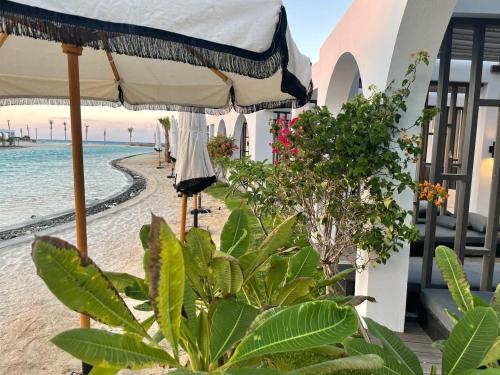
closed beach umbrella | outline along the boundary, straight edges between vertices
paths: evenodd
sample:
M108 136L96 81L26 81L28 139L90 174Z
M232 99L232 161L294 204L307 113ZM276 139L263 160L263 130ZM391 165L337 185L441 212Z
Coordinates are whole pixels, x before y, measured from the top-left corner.
M157 123L156 127L155 138L155 144L154 148L157 153L158 151L158 164L157 168L163 168L161 165L161 154L162 148L161 139L161 135L159 126Z
M87 255L86 217L80 105L122 105L130 109L158 109L185 110L203 112L224 113L233 108L242 114L262 109L305 104L312 92L310 59L300 54L289 32L285 10L280 0L228 0L218 2L191 0L123 0L108 1L53 0L1 0L0 8L0 105L39 104L70 104L77 246L82 255ZM86 328L91 324L87 316L81 316L81 325ZM180 235L183 240L185 233L181 231Z
M216 179L212 164L207 150L206 123L206 118L203 114L191 112L179 112L178 140L178 156L175 169L176 173L176 180L175 187L178 192L182 193L182 200L181 223L180 232L185 231L187 202L187 197L192 195L194 204L194 226L198 226L198 202L197 195L207 187L214 183Z
M198 113L188 112L179 112L178 157L175 170L176 172L176 190L189 195L198 193L215 182L215 175L210 158L208 154L206 135L206 119L204 115Z
M178 134L178 124L177 120L173 115L171 118L171 130L169 133L170 152L170 156L173 160L175 163L177 156Z

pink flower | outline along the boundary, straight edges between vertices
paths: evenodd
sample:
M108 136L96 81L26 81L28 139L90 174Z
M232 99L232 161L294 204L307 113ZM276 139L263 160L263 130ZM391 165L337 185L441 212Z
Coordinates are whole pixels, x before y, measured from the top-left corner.
M298 150L297 147L295 147L291 149L290 152L292 155L296 155Z
M289 124L290 127L294 127L294 126L297 122L299 119L299 117L296 117L290 121Z

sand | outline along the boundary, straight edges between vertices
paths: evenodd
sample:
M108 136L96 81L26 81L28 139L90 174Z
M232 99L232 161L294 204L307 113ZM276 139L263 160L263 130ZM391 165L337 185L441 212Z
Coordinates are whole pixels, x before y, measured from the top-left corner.
M54 346L48 341L58 333L78 326L78 314L69 310L52 295L43 282L36 274L31 258L31 244L33 237L27 236L12 240L0 242L0 374L66 374L79 370L80 362ZM88 218L88 244L90 257L104 270L120 272L128 272L139 276L143 276L142 263L143 250L138 237L138 232L141 226L150 221L151 212L164 218L173 229L178 231L179 223L180 201L172 186L172 180L166 177L170 172L170 168L156 169L157 161L157 154L147 154L123 160L122 165L143 175L147 180L147 188L140 195L118 206ZM209 228L216 243L229 212L222 202L213 198L207 194L203 194L203 206L212 209L212 213L200 215L200 227ZM55 236L75 244L74 222L52 228L40 234ZM188 225L192 224L192 217L188 216Z

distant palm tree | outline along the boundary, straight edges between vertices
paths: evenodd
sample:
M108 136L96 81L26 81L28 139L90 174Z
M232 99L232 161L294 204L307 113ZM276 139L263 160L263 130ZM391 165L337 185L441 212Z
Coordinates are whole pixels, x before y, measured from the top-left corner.
M165 160L168 164L170 161L170 152L169 137L169 133L171 126L170 121L171 120L167 117L163 118L159 118L158 120L163 127L164 128L165 138Z
M103 133L104 143L106 143L106 130L105 128Z
M130 127L127 129L129 133L129 145L131 145L132 141L132 135L134 128Z
M85 142L88 142L88 131L89 125L85 125Z
M53 138L52 137L53 121L54 120L49 120L50 128L50 140L51 142Z
M67 140L67 126L66 122L63 122L64 130L64 137L66 143Z

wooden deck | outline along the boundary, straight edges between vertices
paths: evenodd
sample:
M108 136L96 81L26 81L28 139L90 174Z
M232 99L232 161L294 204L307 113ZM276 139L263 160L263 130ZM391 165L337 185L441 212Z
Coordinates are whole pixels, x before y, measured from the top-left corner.
M408 347L416 354L420 362L425 375L429 375L431 370L432 365L435 365L437 370L437 374L440 374L441 364L441 353L439 349L433 347L431 338L427 334L417 322L406 322L405 327L405 333L398 333L398 335L405 344ZM371 341L376 344L380 343L378 339L370 336Z
M440 350L432 346L432 340L417 322L407 322L405 326L405 332L398 334L402 340L417 356L421 364L424 374L430 374L431 366L435 365L437 369L437 373L440 374L441 364L441 354Z

